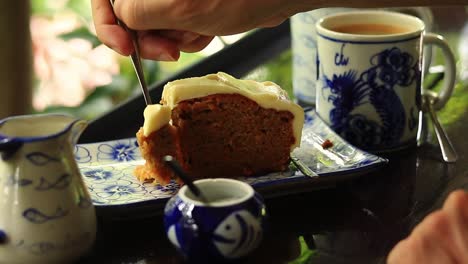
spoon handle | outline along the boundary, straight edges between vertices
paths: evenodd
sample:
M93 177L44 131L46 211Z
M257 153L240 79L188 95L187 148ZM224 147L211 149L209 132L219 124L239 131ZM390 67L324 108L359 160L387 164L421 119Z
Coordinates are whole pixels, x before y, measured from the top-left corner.
M146 105L152 104L151 98L149 94L147 86L145 81L144 72L142 67L140 54L137 33L133 30L129 29L125 24L116 17L114 12L114 16L118 24L128 32L130 33L134 49L134 52L130 55L134 69L136 73L140 86L142 90ZM112 6L112 10L113 12L114 4L114 0L110 0L111 6Z
M201 196L201 192L198 187L194 184L192 180L183 170L178 163L172 156L168 155L163 157L164 162L172 169L174 173L182 179L182 180L195 195L199 197Z
M431 102L427 102L429 113L434 125L436 134L442 154L444 161L449 162L449 163L456 162L458 158L455 150L444 129L440 123L437 116L435 111Z

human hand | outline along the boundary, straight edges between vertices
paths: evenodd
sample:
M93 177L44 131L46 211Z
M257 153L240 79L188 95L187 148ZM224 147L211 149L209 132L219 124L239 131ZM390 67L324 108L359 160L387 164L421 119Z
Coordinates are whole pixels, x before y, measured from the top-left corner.
M401 241L393 248L388 257L387 264L399 263L397 264L414 263L436 264L454 263L468 263L468 193L461 191L454 191L449 196L444 203L443 208L430 214L419 224L415 228L407 238Z
M265 27L278 25L294 13L293 8L291 3L285 4L285 0L238 0L234 1L212 0L115 0L114 6L116 15L122 20L131 28L139 30L162 29L172 29L183 30L209 36L228 35L247 31L254 28L261 27Z
M178 60L181 51L186 52L194 52L199 51L208 45L214 37L200 35L196 33L180 30L162 30L141 30L137 31L138 41L140 52L140 56L147 59L162 61L173 61ZM112 8L108 0L92 0L92 4L93 18L97 35L101 42L122 55L127 56L133 52L133 45L130 34L123 28L117 24Z
M299 11L300 7L292 7L291 3L285 5L286 0L238 0L234 1L212 0L115 0L114 5L115 14L130 28L138 31L138 37L142 57L157 60L177 60L180 52L196 52L207 46L216 35L227 35L244 32L255 28L276 26L293 14ZM105 44L123 55L129 55L133 50L130 35L116 23L112 8L108 0L92 0L92 6L94 22L99 39Z

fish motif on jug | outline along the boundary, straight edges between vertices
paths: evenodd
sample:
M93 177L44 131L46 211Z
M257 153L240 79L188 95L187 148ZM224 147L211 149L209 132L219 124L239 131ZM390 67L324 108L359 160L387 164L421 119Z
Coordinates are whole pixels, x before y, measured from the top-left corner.
M42 213L39 209L33 208L29 208L24 211L22 215L27 220L32 223L37 224L41 224L57 219L61 218L67 215L68 215L68 211L63 209L59 206L53 214L47 214L43 212Z
M72 180L72 175L67 173L64 173L55 180L54 181L50 181L43 177L40 178L40 182L38 186L35 189L39 191L45 191L53 189L60 190L67 188L70 184Z
M27 154L26 153L26 158L32 163L37 166L44 166L52 162L60 162L60 159L55 157L53 157L45 153L41 152L32 152Z

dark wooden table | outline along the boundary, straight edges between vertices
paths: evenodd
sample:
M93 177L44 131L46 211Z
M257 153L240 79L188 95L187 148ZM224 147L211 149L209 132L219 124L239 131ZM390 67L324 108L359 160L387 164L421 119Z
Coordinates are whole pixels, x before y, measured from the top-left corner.
M456 163L448 164L443 161L431 124L427 121L426 136L419 147L387 155L390 163L381 169L351 180L342 181L325 188L295 195L268 199L266 203L269 213L269 226L262 244L258 250L248 257L245 263L312 263L384 263L388 253L397 242L406 236L426 215L440 207L449 193L456 189L468 189L468 16L464 7L434 9L434 16L436 23L436 32L443 34L448 38L458 57L459 77L454 95L445 108L439 112L441 120L457 150L459 159ZM78 263L185 263L168 241L164 234L161 216L123 221L110 220L99 214L98 208L99 224L98 238L92 252Z

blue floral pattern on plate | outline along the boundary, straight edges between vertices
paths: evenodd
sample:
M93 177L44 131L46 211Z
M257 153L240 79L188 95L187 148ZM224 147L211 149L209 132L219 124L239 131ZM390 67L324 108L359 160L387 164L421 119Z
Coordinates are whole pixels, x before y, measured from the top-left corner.
M109 206L130 205L142 202L158 200L164 203L177 192L180 186L174 181L166 185L139 182L133 174L135 167L144 163L138 148L136 138L77 145L75 151L75 156L86 184L90 192L94 205L98 207L103 206ZM356 174L373 170L387 163L386 159L377 156L363 151L349 144L332 131L317 115L315 111L311 109L306 111L305 125L303 129L301 147L294 150L294 155L299 158L311 169L320 176L314 178L315 182L327 177L345 174ZM281 189L284 183L296 183L300 184L312 180L293 167L290 170L256 177L241 177L237 179L247 182L255 188L273 187ZM326 139L333 143L332 147L325 149L321 146ZM293 193L294 189L288 192ZM287 188L292 188L289 184Z

